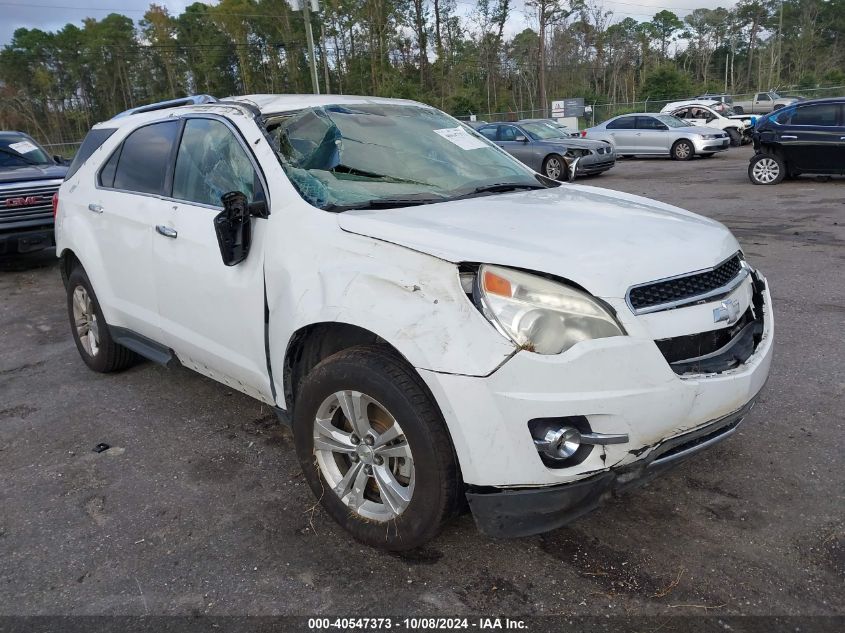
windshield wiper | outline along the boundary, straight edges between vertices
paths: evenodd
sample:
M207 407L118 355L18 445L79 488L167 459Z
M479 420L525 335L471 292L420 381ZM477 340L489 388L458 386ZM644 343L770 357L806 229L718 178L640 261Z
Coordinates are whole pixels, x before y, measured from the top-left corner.
M381 199L375 199L356 204L342 205L333 204L323 208L324 210L336 212L341 212L349 210L374 209L386 209L415 206L444 202L448 198L383 198Z
M0 147L0 152L4 153L15 158L19 159L26 164L35 165L42 164L19 153L15 151L8 148Z
M547 188L546 186L537 184L517 183L496 183L475 188L474 193L495 193L513 191L523 189L527 189L531 190L536 189L543 189Z

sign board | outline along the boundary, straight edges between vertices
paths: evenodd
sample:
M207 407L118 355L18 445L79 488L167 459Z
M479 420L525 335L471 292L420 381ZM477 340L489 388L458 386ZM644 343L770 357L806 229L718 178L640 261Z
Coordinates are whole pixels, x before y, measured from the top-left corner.
M570 99L560 100L552 102L552 118L571 117L579 117L584 115L585 109L584 98L572 98Z

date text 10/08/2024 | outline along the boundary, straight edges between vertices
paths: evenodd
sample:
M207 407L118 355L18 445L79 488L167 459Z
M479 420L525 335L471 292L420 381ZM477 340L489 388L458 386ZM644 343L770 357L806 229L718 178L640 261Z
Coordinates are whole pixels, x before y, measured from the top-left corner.
M389 618L309 618L308 623L309 630L379 630L400 629L416 631L421 630L489 630L524 630L528 628L525 620L508 618L490 617L484 617L476 619L462 618L448 618L422 617L397 619Z

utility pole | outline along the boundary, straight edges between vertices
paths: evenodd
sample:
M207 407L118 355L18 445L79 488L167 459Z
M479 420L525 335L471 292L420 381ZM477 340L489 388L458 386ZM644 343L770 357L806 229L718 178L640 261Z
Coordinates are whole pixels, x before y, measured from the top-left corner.
M319 81L317 71L313 36L310 15L311 10L318 12L319 8L318 0L287 0L293 11L302 11L303 13L308 49L308 58L312 83L312 93L320 95Z
M317 72L314 43L310 17L311 1L318 9L317 0L302 0L302 6L306 32L308 49L309 61L313 93L318 95L320 94L319 81Z
M779 87L781 81L782 45L783 13L783 0L780 3L779 14L778 37L778 50L776 82Z

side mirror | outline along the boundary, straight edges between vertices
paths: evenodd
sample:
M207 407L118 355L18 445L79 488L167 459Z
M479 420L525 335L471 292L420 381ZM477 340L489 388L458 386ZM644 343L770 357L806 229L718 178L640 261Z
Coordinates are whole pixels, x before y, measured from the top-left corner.
M57 165L64 165L68 164L68 161L59 155L53 155L53 159Z
M241 192L233 191L222 195L221 199L224 209L214 219L214 225L223 262L227 266L234 266L245 260L248 254L251 243L251 221L252 211L245 195ZM266 213L266 204L262 203L264 207Z
M528 138L527 137L522 135L519 135L515 137L515 141L518 142L526 143L528 142Z

